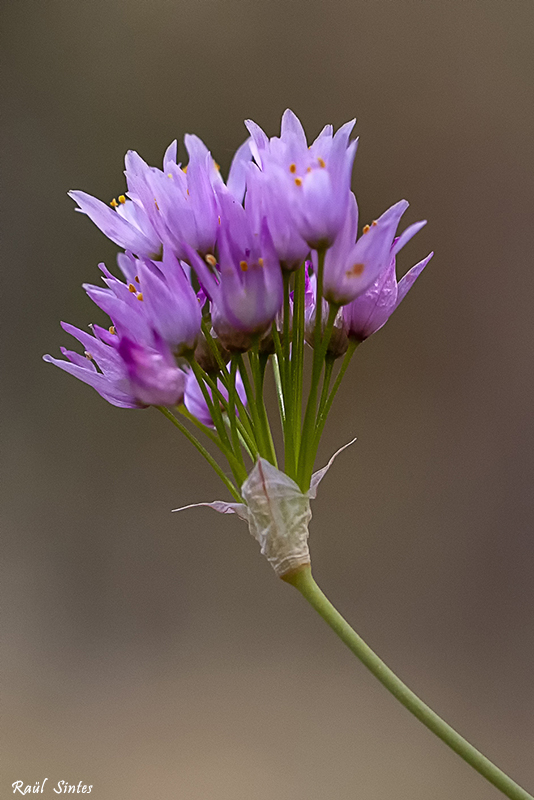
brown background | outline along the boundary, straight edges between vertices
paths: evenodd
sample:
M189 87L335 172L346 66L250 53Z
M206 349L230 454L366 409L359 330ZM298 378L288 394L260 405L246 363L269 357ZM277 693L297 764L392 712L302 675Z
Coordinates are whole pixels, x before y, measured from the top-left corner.
M8 797L12 781L49 779L45 797L59 779L92 784L94 800L173 798L180 800L487 800L501 796L403 710L335 638L292 589L277 581L241 522L204 509L171 516L171 507L227 495L193 449L156 413L115 410L88 388L40 361L41 355L72 343L57 325L60 318L82 326L100 319L79 284L98 281L97 261L113 263L116 250L87 219L75 214L65 191L78 187L107 200L124 190L122 157L132 147L156 165L171 139L196 131L208 144L224 169L246 133L241 120L250 116L273 135L286 105L297 111L310 135L357 115L360 139L354 181L364 223L405 195L411 203L406 222L426 217L430 223L399 258L403 270L434 248L436 257L389 325L360 349L328 425L318 462L355 434L359 442L340 457L315 501L311 537L316 578L357 629L415 690L516 779L534 788L533 747L533 388L533 6L530 0L272 2L137 0L10 0L3 10L5 170L3 294L4 413L4 765L0 795Z

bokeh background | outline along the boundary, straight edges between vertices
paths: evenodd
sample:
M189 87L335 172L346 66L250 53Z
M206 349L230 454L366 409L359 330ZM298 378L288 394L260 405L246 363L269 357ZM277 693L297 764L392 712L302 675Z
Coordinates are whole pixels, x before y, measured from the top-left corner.
M158 166L170 140L195 131L207 142L224 171L245 135L242 119L252 117L272 136L287 105L299 114L310 136L357 115L360 144L353 181L364 223L403 196L412 202L405 221L430 220L399 258L403 271L433 248L437 255L388 326L359 349L326 431L318 463L355 435L359 442L341 456L320 488L310 532L316 578L333 601L385 660L440 713L521 783L534 787L533 464L534 321L533 130L534 7L529 0L376 1L168 0L12 0L3 6L4 107L3 306L3 680L5 740L0 794L7 797L15 780L31 783L49 777L45 796L59 780L92 784L94 800L173 798L180 800L489 800L500 795L399 706L339 642L294 590L277 580L240 521L202 509L171 516L172 507L227 495L188 443L155 411L122 411L107 405L92 390L41 361L41 355L71 344L57 324L61 318L81 326L100 319L79 284L98 281L97 261L113 264L116 250L74 207L65 192L78 187L107 200L124 190L122 155L131 147Z

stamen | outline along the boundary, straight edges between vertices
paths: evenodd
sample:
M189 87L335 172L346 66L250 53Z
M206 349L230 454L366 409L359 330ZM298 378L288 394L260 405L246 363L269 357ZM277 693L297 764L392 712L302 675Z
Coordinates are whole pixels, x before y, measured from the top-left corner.
M182 166L182 171L185 173L187 173L188 165L187 165L183 167Z
M373 220L371 224L373 227L377 226L377 221L375 220Z
M350 269L346 271L346 276L350 278L351 277L356 277L361 275L364 271L365 265L361 263L355 263Z
M136 288L133 283L129 283L128 286L128 288L131 293L135 293L136 292Z
M363 228L363 234L365 234L370 231L370 227L369 225L365 225Z
M215 267L217 262L215 257L211 254L207 254L205 257L205 261L212 267Z
M310 173L312 171L310 166L308 166L306 170L307 173Z
M156 199L155 197L154 200L155 206L158 211L160 210Z
M173 174L172 173L168 173L168 177L172 179L173 178Z
M135 276L134 278L135 282L140 283L140 280L138 276Z
M301 186L302 184L302 179L298 177L296 178L295 179L295 183L297 186Z
M116 330L114 326L110 326L109 329L108 328L110 334L115 335L116 335Z
M140 301L143 301L143 294L140 292L136 294L136 298Z
M213 162L216 170L219 171L220 171L220 166L214 159Z
M124 204L126 203L126 199L125 195L121 195L118 197L118 201L122 204Z
M92 354L88 351L84 351L84 354L87 359L91 361L93 358Z
M258 265L259 267L263 267L264 265L264 260L261 256L258 260Z
M295 163L293 163L289 166L289 170L292 174L296 173L297 168Z
M318 162L321 168L325 168L326 166L326 164L324 160L320 157L318 157Z
M241 261L240 262L240 267L243 272L249 271L248 270L248 265L247 261L243 260Z
M118 203L116 199L114 197L110 203L110 205L114 208L116 208L118 205Z

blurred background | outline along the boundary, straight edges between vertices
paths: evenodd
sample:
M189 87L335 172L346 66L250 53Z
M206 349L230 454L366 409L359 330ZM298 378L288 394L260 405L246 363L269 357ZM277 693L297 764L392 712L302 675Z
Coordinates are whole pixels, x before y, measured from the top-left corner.
M501 796L397 704L290 587L277 580L241 521L202 508L172 516L172 507L228 495L191 446L155 410L125 411L108 406L93 390L40 360L73 343L59 327L60 318L82 327L101 318L81 288L81 282L99 282L98 261L113 265L117 251L65 195L74 187L108 200L125 190L122 158L129 147L157 166L170 140L192 131L203 137L225 172L250 116L273 136L288 105L300 116L309 136L357 115L360 143L353 180L363 224L403 196L411 202L405 224L427 217L429 224L400 255L401 272L434 249L436 256L389 324L358 350L326 430L317 464L355 435L359 441L336 461L312 507L311 544L316 580L359 632L414 690L515 779L533 789L534 540L532 536L534 292L532 41L534 6L525 0L283 2L182 0L13 0L3 6L4 205L3 210L3 584L4 756L1 796L12 794L11 782L49 779L45 796L59 780L92 784L94 800L169 798L183 800L439 800L487 800Z

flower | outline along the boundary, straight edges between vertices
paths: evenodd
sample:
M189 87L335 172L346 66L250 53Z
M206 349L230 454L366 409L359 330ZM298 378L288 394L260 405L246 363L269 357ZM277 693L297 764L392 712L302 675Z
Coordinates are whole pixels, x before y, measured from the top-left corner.
M427 257L410 269L397 284L394 254L389 264L382 272L367 291L348 304L344 306L342 310L349 337L361 342L377 331L385 324L393 312L398 306L432 257L434 253L430 253Z
M212 303L212 325L223 345L230 350L247 350L254 337L263 336L267 331L283 303L283 283L281 270L266 220L262 220L259 235L255 234L246 211L227 192L220 195L221 211L221 222L219 238L219 264L209 257L204 261L191 247L187 248L189 262L196 272L204 290ZM217 273L211 269L217 267Z
M294 113L287 108L282 118L281 136L268 139L263 130L252 120L246 120L246 125L252 138L251 147L255 161L269 179L271 187L281 208L287 211L299 233L309 246L316 249L328 247L332 244L344 221L349 203L352 168L358 141L348 141L356 120L349 121L334 134L332 126L328 124L309 147L303 127Z
M366 225L360 238L355 242L357 233L358 215L356 200L353 194L347 215L342 228L333 245L325 254L323 285L323 294L326 300L337 305L345 305L367 290L397 252L425 225L427 221L420 221L408 227L399 238L393 239L401 217L410 204L405 200L401 200L392 206L370 225ZM317 263L316 253L313 262Z
M160 340L156 340L151 348L138 345L126 337L120 338L97 325L93 326L94 336L68 324L62 323L63 329L75 337L87 348L83 356L76 352L61 348L61 352L68 360L56 359L49 355L42 357L47 362L52 363L91 386L105 399L113 405L125 408L138 408L153 405L175 404L181 402L185 388L185 373L177 367L167 346Z
M225 189L240 202L244 199L246 163L252 158L248 141L238 149L232 163L226 189L211 154L199 137L188 134L183 138L190 160L185 169L177 161L177 142L173 141L164 155L163 170L150 166L134 151L128 151L125 157L127 192L109 205L82 191L71 191L68 195L78 203L78 211L86 214L113 242L140 257L161 259L162 247L170 248L178 258L185 258L184 242L203 255L214 252L218 231L219 209L216 190Z
M262 172L256 165L251 164L248 171L247 182L247 191L245 203L247 212L252 216L254 230L259 231L261 227L261 219L266 218L276 252L281 265L284 270L291 271L298 269L309 253L310 247L297 230L293 222L291 212L291 200L288 193L279 193L277 182L272 174Z

